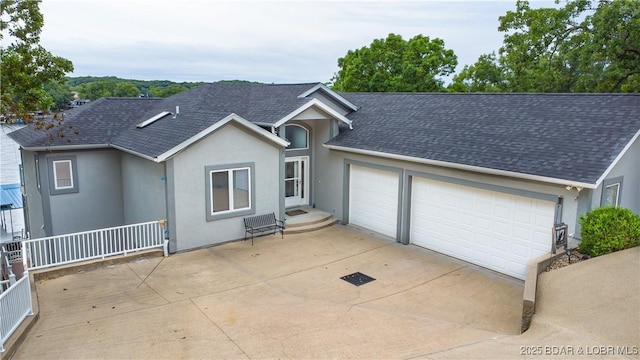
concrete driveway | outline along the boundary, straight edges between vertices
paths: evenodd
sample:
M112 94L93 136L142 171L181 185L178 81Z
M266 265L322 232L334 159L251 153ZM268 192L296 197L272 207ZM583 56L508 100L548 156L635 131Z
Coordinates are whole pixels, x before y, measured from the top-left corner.
M167 258L149 257L130 262L77 273L36 283L41 315L13 359L162 358L425 358L454 353L457 348L513 336L519 332L523 289L521 282L412 246L405 246L360 230L338 225L311 233L257 238L254 246L249 242L239 242L173 255ZM357 287L339 278L358 271L375 278L373 282Z

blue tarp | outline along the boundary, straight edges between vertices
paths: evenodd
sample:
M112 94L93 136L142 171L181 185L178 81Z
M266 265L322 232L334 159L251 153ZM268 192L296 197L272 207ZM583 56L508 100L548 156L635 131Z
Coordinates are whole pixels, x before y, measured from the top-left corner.
M14 184L6 184L0 185L0 204L3 209L15 209L23 207L22 196L19 183Z

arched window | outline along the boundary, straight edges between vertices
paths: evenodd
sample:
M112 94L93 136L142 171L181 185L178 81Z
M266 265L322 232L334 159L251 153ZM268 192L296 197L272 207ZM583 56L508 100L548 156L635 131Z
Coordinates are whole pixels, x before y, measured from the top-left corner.
M308 130L301 126L292 124L293 125L286 125L284 128L284 135L286 140L290 142L288 149L308 149Z

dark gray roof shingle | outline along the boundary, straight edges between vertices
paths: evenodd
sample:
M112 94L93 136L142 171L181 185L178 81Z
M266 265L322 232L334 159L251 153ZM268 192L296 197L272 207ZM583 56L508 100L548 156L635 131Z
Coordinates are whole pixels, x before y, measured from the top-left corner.
M114 141L115 145L152 157L156 157L171 149L211 126L229 114L234 113L248 120L256 123L273 124L305 103L310 99L297 99L299 95L316 84L279 85L234 83L213 83L202 85L190 91L184 92L165 99L146 113L141 122L163 111L169 111L175 114L177 105L180 113L176 116L167 116L142 129L131 127L125 131Z
M283 84L209 83L165 99L157 98L102 98L80 107L64 120L66 124L74 127L65 131L65 139L57 138L50 140L46 134L29 126L12 133L11 137L24 147L99 145L111 144L150 157L156 157L173 148L232 113L236 114L250 121L263 124L273 124L310 100L296 97L317 84ZM141 129L137 128L136 125L164 111L175 113L177 105L181 111L175 118L171 114Z
M346 116L353 121L353 130L345 129L327 144L348 148L373 151L551 178L594 184L640 129L640 94L455 94L433 93L340 93L345 98L360 108ZM257 124L270 126L309 101L297 97L318 84L279 84L211 83L165 99L111 98L99 99L78 109L64 122L79 131L77 136L70 131L71 145L113 145L150 157L157 157L187 140L233 112ZM66 139L49 140L45 134L26 127L9 135L24 147L68 146ZM163 111L175 113L177 105L181 108L178 116L169 115L141 129L135 125Z
M443 94L360 93L341 95L360 106L358 111L347 116L353 121L354 131L343 131L328 143L333 145L500 170L594 184L640 129L640 94Z
M33 129L33 124L8 134L23 147L31 148L86 145L104 145L112 143L124 130L138 122L141 116L163 100L159 98L102 98L65 113L63 128L64 138L56 137L50 139L48 135L56 130L55 128L48 132Z

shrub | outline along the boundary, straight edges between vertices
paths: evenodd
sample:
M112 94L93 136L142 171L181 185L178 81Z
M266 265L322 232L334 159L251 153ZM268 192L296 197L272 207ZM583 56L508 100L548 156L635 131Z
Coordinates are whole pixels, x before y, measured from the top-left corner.
M579 246L579 252L588 254L593 257L602 255L634 247L640 245L640 216L634 213L629 209L617 207L603 207L601 208L596 208L585 214L580 215L581 231L582 240Z

